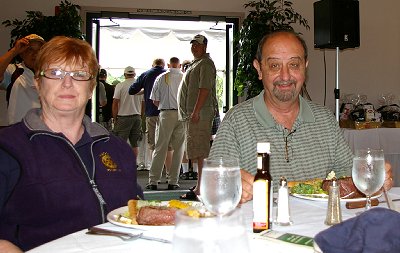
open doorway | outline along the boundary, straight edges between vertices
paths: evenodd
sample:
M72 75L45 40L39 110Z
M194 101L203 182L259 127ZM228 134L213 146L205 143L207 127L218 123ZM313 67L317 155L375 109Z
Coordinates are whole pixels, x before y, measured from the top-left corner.
M234 70L236 63L233 52L233 37L238 28L239 18L230 18L218 16L201 16L197 17L181 16L148 16L117 12L108 12L92 13L88 12L86 16L86 30L87 40L91 42L96 51L101 67L106 69L110 75L111 81L122 77L124 68L129 65L134 67L138 75L150 68L154 58L163 58L167 62L173 56L179 57L180 61L193 59L190 49L190 40L197 34L203 34L209 39L208 50L216 65L217 71L217 91L219 98L219 109L222 116L232 106L237 103L237 96L233 88Z

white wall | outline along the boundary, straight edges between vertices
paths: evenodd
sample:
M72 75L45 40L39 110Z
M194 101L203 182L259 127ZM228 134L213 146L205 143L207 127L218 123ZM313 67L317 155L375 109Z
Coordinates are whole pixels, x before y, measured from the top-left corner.
M400 16L397 12L400 8L400 0L386 0L382 1L370 0L360 0L360 23L361 37L360 48L341 51L339 55L340 70L339 75L341 93L367 94L370 102L377 103L378 96L383 93L393 93L400 96L400 86L397 77L400 70ZM221 12L245 12L243 5L247 0L210 0L194 1L172 0L149 0L145 1L133 0L129 1L123 0L72 0L72 2L82 6L114 7L119 8L140 8L163 9ZM297 29L302 32L309 47L309 67L307 89L314 101L323 103L324 87L324 76L323 55L322 51L313 48L314 37L313 32L313 4L316 0L293 0L295 9L307 19L311 27L309 31ZM54 7L61 1L51 0L13 0L2 6L0 13L1 21L15 18L20 19L25 18L25 10L40 10L46 15L54 14ZM336 51L327 49L326 53L327 71L327 105L334 111L334 103L333 90L335 86L335 61ZM0 26L0 52L5 52L8 48L10 30ZM1 111L0 105L0 116L5 114Z

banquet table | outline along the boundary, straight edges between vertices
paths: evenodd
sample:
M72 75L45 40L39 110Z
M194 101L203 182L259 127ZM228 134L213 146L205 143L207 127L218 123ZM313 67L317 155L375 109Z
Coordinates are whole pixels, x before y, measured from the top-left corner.
M350 129L343 129L344 136L353 152L357 149L368 148L379 149L383 149L386 161L387 161L391 164L392 168L394 183L395 186L400 186L400 128L375 128L373 129L364 129L360 130Z
M167 253L172 252L172 244L140 239L132 241L124 241L119 238L111 236L90 235L86 234L87 228L45 244L29 251L31 253L51 253L56 252L60 253L103 252L111 253L116 252L152 252L160 252ZM273 225L273 230L283 232L313 237L319 232L329 227L324 224L326 215L327 205L327 201L302 199L291 196L289 201L290 205L291 216L293 224L289 226L281 226ZM289 243L281 244L277 244L271 241L258 239L256 235L252 231L252 203L248 202L239 207L243 214L248 234L251 252L259 252L266 249L270 252L288 252ZM142 232L146 235L165 239L172 240L174 227L170 226L154 227ZM342 200L341 204L343 220L353 217L361 209L346 209L344 202ZM97 226L119 231L130 232L138 232L128 228L118 226L108 223ZM400 187L394 187L389 192L389 196L393 199L400 199ZM397 211L400 211L400 203L394 201ZM379 203L380 207L387 207L387 203ZM306 251L313 252L311 247ZM381 202L384 198L380 197Z

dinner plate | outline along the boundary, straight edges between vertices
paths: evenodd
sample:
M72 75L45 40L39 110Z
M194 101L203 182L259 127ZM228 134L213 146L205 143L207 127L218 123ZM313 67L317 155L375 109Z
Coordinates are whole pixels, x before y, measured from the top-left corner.
M298 194L294 193L290 195L301 199L316 201L328 201L328 195L326 194ZM364 201L367 199L365 198L355 198L347 199L341 198L341 201L346 202L355 202ZM377 195L371 197L371 199L375 199L380 197L381 195L381 193Z
M111 223L118 226L136 229L147 230L155 229L159 229L163 227L174 227L171 225L158 226L144 225L140 225L128 224L118 221L119 216L128 213L128 206L124 206L119 208L118 208L108 213L106 219ZM198 206L202 204L200 202L192 201L185 201L183 202L188 203L193 206ZM162 206L167 206L169 201L161 201L160 204Z

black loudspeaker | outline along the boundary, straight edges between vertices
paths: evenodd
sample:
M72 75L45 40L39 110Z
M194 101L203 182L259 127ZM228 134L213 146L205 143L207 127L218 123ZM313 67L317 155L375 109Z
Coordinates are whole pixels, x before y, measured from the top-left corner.
M355 0L322 0L314 3L314 47L323 49L326 48L335 48L339 47L341 49L360 47L360 32L359 9L359 2Z

